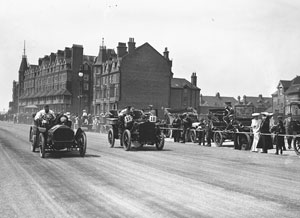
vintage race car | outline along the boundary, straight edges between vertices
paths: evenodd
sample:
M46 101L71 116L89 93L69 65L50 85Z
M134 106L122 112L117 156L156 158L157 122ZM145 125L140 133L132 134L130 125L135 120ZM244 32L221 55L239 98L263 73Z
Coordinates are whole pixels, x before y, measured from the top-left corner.
M124 116L124 121L120 118L108 118L109 122L110 120L111 127L108 132L108 141L111 147L114 147L115 139L120 139L120 143L124 150L129 151L133 147L141 147L145 145L155 145L158 150L162 150L164 146L165 138L164 140L164 135L157 123L157 117L147 114L140 110L135 110L132 114Z
M87 138L85 132L80 128L77 129L76 134L71 127L71 121L69 121L68 116L62 115L55 120L51 120L51 118L47 117L43 117L42 121L37 122L32 126L30 127L29 136L29 140L31 143L31 151L35 153L35 149L39 147L40 155L43 159L46 152L55 151L66 149L69 151L75 150L79 150L80 156L84 157L86 152L87 142Z

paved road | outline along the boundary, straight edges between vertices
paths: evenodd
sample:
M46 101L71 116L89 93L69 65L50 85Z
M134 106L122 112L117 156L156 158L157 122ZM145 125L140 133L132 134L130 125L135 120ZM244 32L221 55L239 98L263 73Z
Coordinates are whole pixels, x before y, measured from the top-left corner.
M28 138L28 126L24 125L0 122L0 217L129 217L258 217L300 217L300 158L291 151L282 156L277 156L273 154L260 154L235 150L229 147L205 147L190 143L184 144L167 141L163 151L158 151L152 147L126 152L121 147L109 148L105 135L94 133L87 133L88 141L88 147L86 157L80 157L78 152L48 154L45 159L41 159L38 153L31 153Z

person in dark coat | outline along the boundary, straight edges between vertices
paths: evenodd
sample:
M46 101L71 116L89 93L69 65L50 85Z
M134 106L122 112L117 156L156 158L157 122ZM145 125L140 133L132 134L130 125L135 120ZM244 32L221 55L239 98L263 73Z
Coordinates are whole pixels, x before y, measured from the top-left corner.
M172 127L174 128L178 128L179 129L181 126L181 120L178 115L179 114L175 114L175 118L172 123ZM179 142L180 140L180 130L179 130L175 129L177 130L173 130L173 134L174 142Z
M190 128L192 127L192 121L190 117L189 118L189 114L184 114L184 117L182 121L183 123L183 132L182 139L182 143L185 143L187 135L189 135Z
M277 135L275 135L275 139L274 141L276 145L276 153L274 154L278 155L280 150L280 154L282 154L284 149L283 150L285 143L284 138L285 137L280 135L285 134L285 128L283 123L282 116L278 116L278 121L277 125L273 126L271 130L273 132Z
M213 130L213 124L211 115L209 114L207 118L207 120L205 128L206 136L207 146L211 146L211 142L213 134L212 128Z
M268 112L263 112L261 113L262 117L262 121L260 127L260 133L261 133L257 147L258 148L262 148L262 153L267 153L268 151L268 149L273 149L272 139L270 133L270 117L268 116ZM269 134L270 135L265 135L265 134Z

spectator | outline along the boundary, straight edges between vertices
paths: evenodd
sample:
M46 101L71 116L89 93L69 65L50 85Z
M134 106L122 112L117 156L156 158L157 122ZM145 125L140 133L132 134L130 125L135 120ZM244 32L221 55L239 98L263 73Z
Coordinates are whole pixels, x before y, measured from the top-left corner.
M185 143L186 139L189 134L189 131L192 125L192 122L190 116L189 118L189 114L185 113L183 117L182 124L183 124L183 128L182 143Z
M175 118L172 123L172 127L177 129L175 130L174 128L173 133L174 142L179 142L180 140L180 132L179 128L181 127L181 120L178 115L179 114L175 114Z
M259 132L261 121L259 118L260 113L253 113L252 116L253 118L251 122L251 128L253 135L253 141L251 150L252 152L256 152L258 151L257 146L259 139L260 134L259 133L261 132Z
M268 153L268 149L273 149L272 139L270 133L270 118L268 112L262 112L261 114L262 116L262 120L259 131L260 131L261 134L257 145L257 148L262 148L262 153Z
M285 118L283 122L285 129L286 134L289 135L293 135L293 131L292 120L293 122L292 118L292 114L290 113L287 114L287 118ZM291 145L293 137L291 136L286 136L286 137L288 144L288 149L291 149Z
M197 130L197 132L199 143L198 141L199 145L201 145L202 142L204 146L205 144L205 120L203 119L201 119L199 124L196 130Z
M272 127L272 132L274 132L276 134L275 139L276 149L276 153L274 154L278 155L280 150L280 154L284 153L283 152L283 148L285 144L284 138L285 137L281 135L284 134L285 134L285 128L283 124L282 117L283 116L278 116L278 123Z
M211 146L211 142L213 131L212 133L213 125L212 119L211 115L208 115L208 117L205 128L206 134L207 146Z

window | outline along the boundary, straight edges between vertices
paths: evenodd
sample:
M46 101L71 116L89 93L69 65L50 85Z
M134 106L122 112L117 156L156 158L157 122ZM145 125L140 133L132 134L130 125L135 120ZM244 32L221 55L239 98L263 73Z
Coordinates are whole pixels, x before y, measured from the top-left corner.
M89 84L88 83L84 83L84 89L85 91L89 90Z
M89 81L89 75L85 74L84 75L84 81Z

